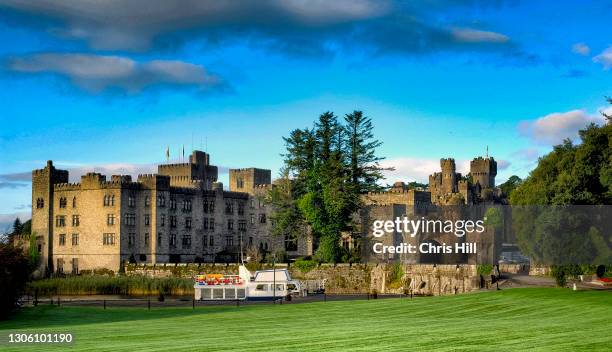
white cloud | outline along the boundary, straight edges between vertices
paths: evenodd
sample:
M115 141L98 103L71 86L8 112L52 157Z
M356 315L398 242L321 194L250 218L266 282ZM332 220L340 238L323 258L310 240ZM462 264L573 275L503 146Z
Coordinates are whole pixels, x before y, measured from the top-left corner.
M468 28L456 28L452 30L452 34L455 39L462 42L477 43L503 43L508 42L510 38L503 34L495 32L489 31L485 31Z
M599 114L592 115L582 110L573 110L568 112L556 113L552 113L531 121L524 121L520 122L518 128L520 134L529 138L536 144L549 145L553 145L560 144L564 139L568 138L574 141L578 139L578 131L582 129L591 123L603 124L603 117Z
M593 58L593 61L602 65L606 71L607 70L611 68L612 68L612 47L609 47L606 49L598 55Z
M430 174L441 171L440 159L428 159L406 157L402 158L386 159L381 162L381 166L388 168L392 167L396 169L392 171L385 171L384 174L386 179L385 182L391 184L397 181L415 181L424 183L428 183L428 178ZM456 171L466 175L469 170L469 160L456 160Z
M572 46L572 52L581 55L586 56L590 54L590 47L584 43L577 43Z
M87 54L70 54L44 53L10 59L8 65L9 69L19 73L34 74L49 73L68 78L75 84L82 88L92 92L98 92L110 88L117 88L132 93L138 92L148 87L164 85L205 88L211 88L222 85L222 81L217 77L207 72L204 67L180 61L156 60L145 62L138 62L128 58L116 56L102 56Z

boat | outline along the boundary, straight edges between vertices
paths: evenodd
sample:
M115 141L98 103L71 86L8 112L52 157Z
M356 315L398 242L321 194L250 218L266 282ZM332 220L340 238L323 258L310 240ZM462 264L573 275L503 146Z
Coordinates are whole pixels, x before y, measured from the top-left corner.
M247 300L251 301L287 299L289 296L301 293L301 283L297 280L293 280L287 269L273 269L256 271L254 275L243 265L239 265L239 275L211 274L198 275L195 279L194 288L194 297L196 300L209 301L224 301Z

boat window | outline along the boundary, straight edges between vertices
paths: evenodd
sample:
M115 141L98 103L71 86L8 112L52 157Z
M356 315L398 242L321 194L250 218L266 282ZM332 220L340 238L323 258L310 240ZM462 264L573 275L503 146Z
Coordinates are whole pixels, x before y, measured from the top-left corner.
M283 291L284 289L284 285L280 284L277 284L276 286L276 290L279 291Z
M267 291L267 285L262 284L258 284L256 287L256 290L261 291Z
M290 290L294 290L296 289L296 285L294 284L287 284L287 289Z

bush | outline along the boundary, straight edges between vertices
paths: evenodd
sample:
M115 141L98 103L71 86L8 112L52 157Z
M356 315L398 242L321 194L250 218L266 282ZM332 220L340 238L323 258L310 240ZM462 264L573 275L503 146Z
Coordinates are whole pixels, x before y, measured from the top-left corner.
M390 272L387 278L387 285L390 289L394 289L399 288L402 284L402 279L404 275L404 271L402 265L398 263L397 263L392 266L392 267Z
M13 309L17 307L20 299L23 294L31 272L31 262L21 249L16 248L9 244L0 243L0 262L2 266L0 272L0 317L6 317Z
M310 260L303 258L298 258L292 265L296 267L299 271L305 274L317 267L318 263L318 262L314 260Z
M567 283L567 272L565 267L563 266L552 266L551 269L551 275L555 280L556 283L558 287L565 287Z
M54 278L35 281L30 284L30 290L38 290L40 296L48 296L61 294L70 295L119 294L132 295L136 296L141 295L155 295L159 294L168 295L173 294L177 295L190 294L193 292L193 280L189 279L168 277L169 278L153 278L142 276L112 276L89 275L85 276L71 276L63 278Z
M483 265L478 265L477 270L478 275L482 275L485 276L490 274L493 270L493 265L489 264L481 264Z

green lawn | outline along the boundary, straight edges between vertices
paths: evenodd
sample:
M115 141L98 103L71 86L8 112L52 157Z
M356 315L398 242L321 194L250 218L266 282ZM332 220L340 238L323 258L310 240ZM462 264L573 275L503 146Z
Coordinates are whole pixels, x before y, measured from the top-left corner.
M38 332L69 331L74 333L76 342L69 350L147 351L228 350L268 351L272 350L303 351L377 350L381 351L458 350L525 350L610 351L612 347L612 291L574 291L550 288L546 289L513 289L445 297L427 297L411 299L385 299L365 301L323 302L301 304L199 307L194 311L190 308L159 308L148 311L142 308L89 308L41 306L22 310L13 320L0 322L0 330L34 331ZM2 346L3 351L54 350L49 346L25 346L9 349Z

